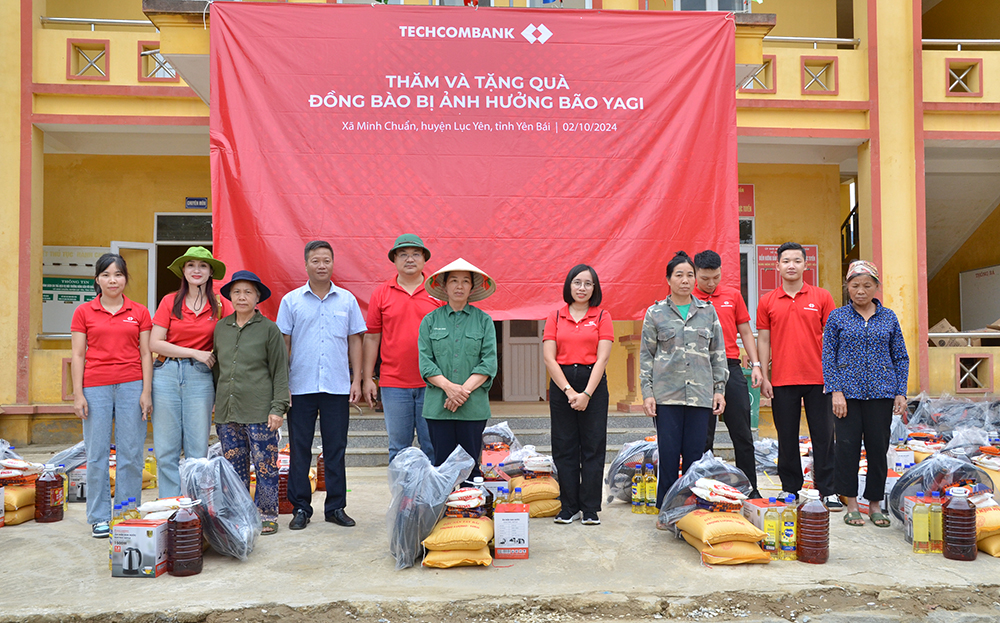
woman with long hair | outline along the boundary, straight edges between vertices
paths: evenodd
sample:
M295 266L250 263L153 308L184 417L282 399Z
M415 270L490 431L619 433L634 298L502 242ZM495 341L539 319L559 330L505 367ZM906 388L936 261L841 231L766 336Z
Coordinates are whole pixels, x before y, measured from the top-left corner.
M182 449L186 458L204 458L207 453L215 391L212 369L215 363L213 351L213 335L217 320L233 312L228 300L217 298L212 283L225 277L226 267L204 247L196 246L190 248L170 265L169 269L182 280L179 290L164 297L157 308L150 337L150 349L158 355L153 365L153 425L154 447L157 460L159 497L180 496L179 462Z

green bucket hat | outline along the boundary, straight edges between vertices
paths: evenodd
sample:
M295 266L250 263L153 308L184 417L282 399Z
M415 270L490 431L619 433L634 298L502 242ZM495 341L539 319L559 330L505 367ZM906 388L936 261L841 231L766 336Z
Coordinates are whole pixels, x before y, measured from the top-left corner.
M191 246L183 255L179 257L170 264L169 270L183 280L183 268L186 262L193 260L203 261L212 267L212 279L220 281L225 277L226 271L226 267L224 263L214 258L211 252L207 249L201 246Z
M393 246L388 253L388 257L390 261L394 261L394 256L396 251L401 248L413 247L422 249L425 256L425 260L429 260L431 256L430 252L419 237L414 234L403 234L397 238Z

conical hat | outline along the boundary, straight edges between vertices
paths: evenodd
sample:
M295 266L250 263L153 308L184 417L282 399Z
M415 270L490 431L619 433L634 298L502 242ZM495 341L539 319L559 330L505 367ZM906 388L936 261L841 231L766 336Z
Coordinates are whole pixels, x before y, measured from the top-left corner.
M459 258L432 274L425 282L424 287L428 294L442 301L448 301L445 289L445 274L456 271L469 271L473 277L473 286L468 301L473 302L484 300L493 294L496 289L496 283L485 273L464 259Z

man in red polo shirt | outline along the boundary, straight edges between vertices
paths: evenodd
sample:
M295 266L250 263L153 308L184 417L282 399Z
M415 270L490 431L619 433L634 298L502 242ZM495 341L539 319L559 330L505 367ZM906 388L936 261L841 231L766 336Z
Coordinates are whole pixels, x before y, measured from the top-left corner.
M426 383L420 373L418 359L418 336L420 323L425 315L442 304L427 293L423 286L425 278L422 271L426 261L430 259L430 253L420 238L412 234L405 234L398 237L388 256L397 268L397 275L380 285L374 292L369 303L364 349L363 367L364 373L363 392L370 406L374 404L378 391L374 378L376 359L382 354L379 380L386 426L389 439L389 457L390 463L400 450L411 446L415 431L421 450L433 460L432 446L422 411Z
M750 323L750 316L741 292L731 287L722 285L721 257L714 250L706 250L693 256L697 286L691 294L713 304L723 330L727 361L730 372L725 391L725 408L723 418L733 443L736 465L748 478L752 487L751 498L761 498L757 488L756 467L751 424L751 409L749 392L741 363L740 350L737 344L737 334L741 337L752 367L751 380L753 387L759 387L762 381L759 361ZM706 451L713 449L717 417L710 417Z
M832 296L826 290L806 284L803 280L806 258L805 249L799 243L787 242L779 246L777 261L782 283L780 287L764 296L759 303L757 316L758 336L757 345L763 372L762 395L771 399L772 413L779 444L778 473L784 492L794 494L801 489L804 481L801 465L798 440L802 403L804 402L813 451L813 481L830 511L841 511L843 506L835 494L834 479L834 421L831 394L823 394L822 347L823 330L828 316L835 306Z

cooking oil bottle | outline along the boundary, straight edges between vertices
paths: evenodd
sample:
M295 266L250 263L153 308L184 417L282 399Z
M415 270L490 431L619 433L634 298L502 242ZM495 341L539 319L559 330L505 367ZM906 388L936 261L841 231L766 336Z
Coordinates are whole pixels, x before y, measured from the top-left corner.
M645 467L645 474L643 478L644 486L645 514L657 514L656 501L657 503L657 477L652 463L647 463Z
M635 468L632 480L632 495L631 499L632 505L632 513L637 514L645 514L645 484L642 472L642 468L641 464L637 464Z
M769 508L766 509L763 520L765 536L764 545L764 550L775 560L780 558L779 539L780 532L781 514L778 509L775 497L769 497Z
M929 510L924 498L924 492L917 492L917 500L911 512L912 516L912 522L913 538L912 549L914 553L930 553L929 512Z
M781 529L779 538L780 556L780 560L797 560L796 550L797 544L797 516L794 496L790 495L785 500L786 505L781 514Z
M929 523L930 545L930 553L943 553L943 518L941 498L939 492L934 490L929 508Z

